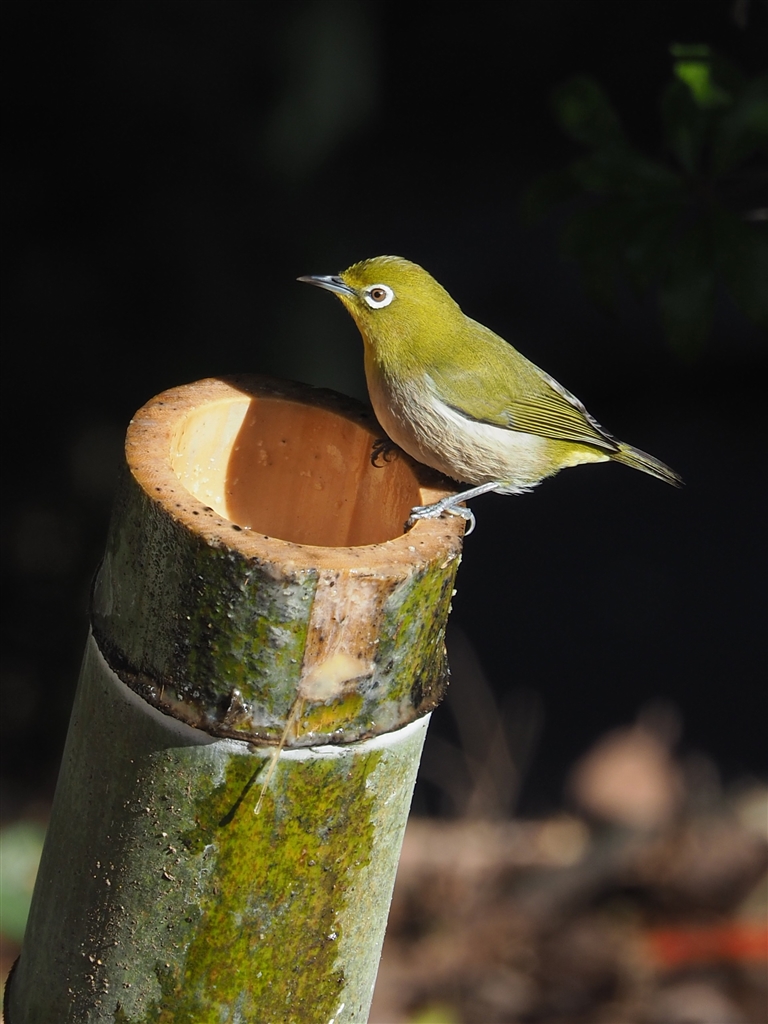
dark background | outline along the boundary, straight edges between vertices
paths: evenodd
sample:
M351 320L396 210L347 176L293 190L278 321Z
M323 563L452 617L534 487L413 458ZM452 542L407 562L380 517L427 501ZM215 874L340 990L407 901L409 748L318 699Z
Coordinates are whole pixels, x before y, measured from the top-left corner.
M2 8L5 77L3 475L2 793L7 816L52 793L87 626L87 592L103 547L122 434L133 412L155 393L183 382L233 371L268 372L365 396L361 344L353 323L333 299L294 282L298 274L337 272L358 259L388 252L424 264L473 316L500 332L575 392L610 431L670 463L688 483L682 492L612 464L566 472L524 499L489 496L474 503L479 529L466 543L452 620L457 648L456 688L469 686L479 663L498 704L510 717L509 747L529 766L518 809L532 814L559 802L566 768L604 729L630 720L651 701L664 701L679 711L683 749L707 752L728 780L765 771L765 341L723 297L711 341L695 353L680 357L663 337L653 300L624 295L614 315L592 305L575 270L557 255L561 214L532 226L520 216L520 198L536 177L577 155L550 114L551 89L581 71L599 79L638 143L658 155L662 149L657 99L670 74L669 43L706 41L753 76L764 67L766 4L709 0L523 0L447 5L379 0L295 0L272 6L240 2L5 2ZM450 705L435 715L434 736L457 740ZM419 806L444 806L426 790Z

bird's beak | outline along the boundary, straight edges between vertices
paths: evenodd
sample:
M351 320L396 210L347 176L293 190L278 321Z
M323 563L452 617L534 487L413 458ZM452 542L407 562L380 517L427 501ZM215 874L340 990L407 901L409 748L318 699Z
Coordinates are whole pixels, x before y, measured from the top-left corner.
M355 290L351 287L339 276L325 275L309 275L296 278L298 281L305 282L330 291L341 296L350 297L354 297L356 294Z

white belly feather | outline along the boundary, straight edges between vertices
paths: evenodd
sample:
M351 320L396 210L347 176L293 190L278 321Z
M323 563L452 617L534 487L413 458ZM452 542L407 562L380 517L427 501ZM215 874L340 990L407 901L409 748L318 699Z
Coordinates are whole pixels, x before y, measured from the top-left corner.
M498 427L466 418L435 396L431 379L427 376L420 388L398 382L386 390L381 380L373 381L369 375L368 384L370 398L379 421L391 439L416 460L432 467L454 479L475 485L491 482L501 482L500 493L516 493L530 488L558 469L548 456L550 441L540 436ZM588 456L576 461L591 461Z

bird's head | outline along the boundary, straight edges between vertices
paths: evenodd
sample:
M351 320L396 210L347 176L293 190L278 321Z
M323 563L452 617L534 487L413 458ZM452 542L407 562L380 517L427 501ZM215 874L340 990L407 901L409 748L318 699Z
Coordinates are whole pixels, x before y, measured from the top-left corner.
M400 257L381 256L356 263L338 275L323 276L319 275L305 276L298 279L330 291L337 295L354 319L365 341L380 358L416 356L432 347L434 340L450 336L464 317L459 307L444 288L421 267Z

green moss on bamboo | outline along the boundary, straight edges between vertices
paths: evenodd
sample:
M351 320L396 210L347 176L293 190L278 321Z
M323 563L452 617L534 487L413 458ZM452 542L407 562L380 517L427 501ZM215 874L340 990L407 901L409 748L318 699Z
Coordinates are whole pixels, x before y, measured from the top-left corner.
M444 645L445 628L459 562L458 557L449 565L430 566L397 589L386 605L377 662L390 700L397 702L410 701L412 692L416 691L413 705L418 708L427 703L430 708L439 701L446 677Z
M305 702L304 709L297 726L297 734L308 733L319 733L332 734L335 729L346 727L349 723L358 720L364 703L364 697L357 693L351 693L329 704L310 704Z
M316 571L299 574L295 580L277 580L255 563L247 572L231 570L230 559L240 557L225 549L216 549L202 543L197 554L208 585L195 602L195 615L191 622L183 677L193 680L200 686L202 680L216 680L216 692L206 695L211 703L216 703L234 689L239 690L244 702L265 705L268 717L275 716L278 735L296 693L317 579Z
M148 1008L140 1024L217 1024L237 1009L238 1019L301 1022L330 1019L336 1010L345 978L337 959L346 890L369 861L374 838L374 796L365 783L383 756L380 751L371 751L353 760L326 758L293 763L284 772L279 765L260 815L253 814L257 776L266 761L247 754L233 756L224 781L196 804L197 827L183 836L191 855L212 861L197 924L181 968L155 966L163 998ZM258 972L247 968L258 961Z

